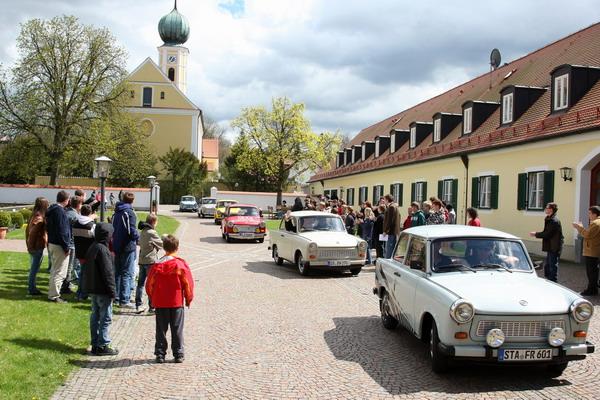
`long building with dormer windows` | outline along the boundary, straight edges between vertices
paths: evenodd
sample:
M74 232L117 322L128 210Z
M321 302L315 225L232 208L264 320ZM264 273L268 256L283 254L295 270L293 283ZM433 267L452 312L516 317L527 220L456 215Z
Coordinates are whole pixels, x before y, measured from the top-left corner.
M588 206L600 203L600 23L597 23L397 114L364 129L353 138L348 147L341 149L330 169L316 174L309 181L310 191L315 194L336 195L355 207L367 200L375 201L387 193L392 193L402 207L403 217L412 201L423 201L433 195L456 207L458 223L466 222L466 207L477 207L483 225L512 233L523 238L531 252L541 252L541 240L529 238L528 232L543 230L545 203L552 201L557 202L565 236L564 259L578 259L580 241L571 225L574 220L586 223Z

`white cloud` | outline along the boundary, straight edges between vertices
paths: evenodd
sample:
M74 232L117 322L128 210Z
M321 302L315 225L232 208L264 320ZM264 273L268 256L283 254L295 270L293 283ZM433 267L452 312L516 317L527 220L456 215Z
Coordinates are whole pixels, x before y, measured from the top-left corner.
M314 130L340 130L350 134L487 71L489 51L496 46L502 51L504 61L510 61L563 36L595 23L595 1L585 0L564 7L564 2L557 0L486 2L469 1L439 2L430 1L416 2L345 0L179 0L178 7L191 23L191 36L186 46L190 49L188 96L211 118L225 124L237 115L242 107L260 104L268 105L272 96L287 96L306 105ZM20 22L36 17L48 18L65 13L77 15L85 23L107 26L129 52L128 67L133 69L148 56L157 59L156 47L162 45L156 29L159 19L171 10L173 2L168 0L127 1L115 0L23 0L16 2L0 0L3 12L0 16L0 62L9 66L17 56L15 44Z

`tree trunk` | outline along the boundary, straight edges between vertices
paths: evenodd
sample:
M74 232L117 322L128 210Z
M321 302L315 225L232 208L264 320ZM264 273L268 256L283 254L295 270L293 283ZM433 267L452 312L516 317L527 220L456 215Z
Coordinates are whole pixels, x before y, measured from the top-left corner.
M280 186L277 191L277 195L276 204L277 206L281 206L282 202L282 190Z
M60 156L53 154L50 158L50 180L49 185L54 186L56 186L58 174L59 172L59 164Z
M173 173L172 176L172 191L171 200L171 204L175 204L175 185L176 181L175 177L175 173Z

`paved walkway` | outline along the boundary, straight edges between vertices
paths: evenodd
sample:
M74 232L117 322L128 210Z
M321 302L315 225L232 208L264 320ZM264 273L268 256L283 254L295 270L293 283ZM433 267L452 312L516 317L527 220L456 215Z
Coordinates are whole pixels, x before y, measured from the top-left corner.
M88 357L55 394L52 399L296 399L376 399L399 398L424 399L596 399L600 388L600 357L596 354L581 362L572 363L560 379L551 379L533 368L523 370L469 367L461 367L459 372L438 376L431 372L426 346L401 329L391 332L381 328L377 300L372 294L373 268L365 268L358 277L338 274L300 277L291 265L276 266L270 258L266 243L224 243L215 224L188 214L180 217L181 255L190 263L196 282L196 299L185 316L186 361L182 364L155 364L153 352L154 338L154 318L149 315L124 314L116 316L112 328L113 344L121 350L119 356L104 358ZM582 267L562 264L561 275L564 284L579 290L584 279ZM590 341L600 343L600 318L596 317L590 330Z

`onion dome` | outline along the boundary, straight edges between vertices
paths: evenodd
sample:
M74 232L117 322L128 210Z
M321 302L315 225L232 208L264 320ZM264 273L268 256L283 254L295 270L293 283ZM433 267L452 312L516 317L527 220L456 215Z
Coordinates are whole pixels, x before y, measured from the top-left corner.
M168 14L162 17L159 22L158 27L159 34L165 45L180 45L185 43L189 37L189 24L187 18L178 12L177 7L177 1L175 0L174 9Z

